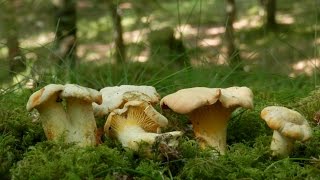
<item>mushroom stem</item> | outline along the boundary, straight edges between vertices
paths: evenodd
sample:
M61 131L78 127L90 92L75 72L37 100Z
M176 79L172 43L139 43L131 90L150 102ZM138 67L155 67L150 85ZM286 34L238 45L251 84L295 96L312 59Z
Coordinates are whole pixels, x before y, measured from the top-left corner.
M111 125L108 130L112 130L115 134L114 134L124 147L127 147L135 151L139 150L139 143L144 142L145 142L150 145L154 144L158 138L164 138L169 137L170 141L169 139L168 145L177 145L176 138L181 136L183 132L177 131L176 131L160 134L147 132L138 124L136 120L125 120L125 122L121 122L116 125Z
M81 143L78 145L83 146L91 146L96 145L96 138L97 128L93 112L92 103L81 100L77 98L68 98L66 99L67 103L67 110L71 124L71 128L69 128L69 137L68 141L70 142L74 142Z
M224 108L221 103L217 101L217 103L199 108L189 114L193 127L195 135L200 141L200 145L203 149L207 145L208 145L214 148L222 154L225 154L226 148L227 124L233 109Z
M64 136L64 134L67 129L69 125L68 123L67 116L61 103L59 100L58 95L57 95L50 97L46 103L37 107L37 109L40 115L40 119L46 136L48 140L57 140L60 138L65 138L60 136Z
M121 142L124 147L128 147L131 149L136 150L134 151L138 150L140 141L143 141L149 144L153 144L157 135L159 135L160 134L153 133L149 133L144 131L141 127L137 125L133 126L132 125L128 125L123 128L126 130L121 131L118 136L119 141Z
M272 152L272 155L275 156L285 157L289 156L292 151L294 142L294 140L290 138L286 137L282 135L276 130L274 130L274 131L270 148Z

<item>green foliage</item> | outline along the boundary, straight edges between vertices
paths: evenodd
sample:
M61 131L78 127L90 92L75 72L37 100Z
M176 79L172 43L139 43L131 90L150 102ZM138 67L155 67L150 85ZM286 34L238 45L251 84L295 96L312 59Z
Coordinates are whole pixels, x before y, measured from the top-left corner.
M310 159L297 158L297 159L291 158L293 159L288 158L280 160L270 158L269 149L270 138L266 137L258 137L253 147L250 147L244 144L240 143L232 145L226 155L218 157L214 156L198 157L188 159L179 176L184 179L291 179L295 178L300 179L310 178L312 179L319 176L320 171L312 165Z
M233 116L229 122L227 131L228 133L227 140L228 144L238 143L242 142L251 145L255 142L257 137L263 136L267 134L271 134L273 132L272 131L260 117L260 113L261 111L264 107L272 105L269 101L260 94L262 93L255 93L254 98L254 109L244 110L246 109L239 109L233 113Z
M138 175L140 175L139 179L158 179L163 179L164 175L163 174L163 167L160 166L160 163L152 161L153 160L142 160L138 165L135 170L136 170L141 173Z
M307 161L301 160L303 161L296 160L296 161L293 159L288 158L280 160L274 162L267 167L264 171L265 173L265 177L269 179L313 179L319 177L320 173L319 169L314 168L314 167L307 164L309 160Z
M267 147L260 144L259 140L253 149L241 143L232 145L226 155L222 156L217 156L212 153L204 156L198 156L194 158L188 159L180 175L182 178L193 179L225 179L225 178L229 179L250 177L252 174L252 177L261 177L262 172L258 172L255 165L264 158L266 151Z
M190 138L186 137L185 138L180 141L182 142L179 142L179 146L178 149L181 154L181 157L188 159L191 159L197 157L205 157L210 156L213 154L214 154L212 149L208 148L209 149L201 149L197 141L193 139L188 139Z
M15 137L19 142L19 149L23 150L27 149L31 145L35 143L35 142L43 140L43 131L40 123L35 114L30 114L25 110L25 105L27 101L26 94L15 94L17 96L13 96L14 93L6 95L7 97L0 100L0 102L7 105L0 108L0 118L1 116L0 125L0 130L2 133L6 133Z
M0 140L0 175L7 178L10 177L9 171L12 165L19 160L23 158L23 154L28 148L36 143L44 140L44 136L42 128L40 122L32 122L32 120L25 109L25 104L30 93L28 92L22 92L20 93L9 93L5 94L0 97L0 133L1 131Z
M83 177L92 178L96 178L108 176L120 176L127 173L121 168L127 169L130 165L128 157L123 157L118 150L109 148L105 145L101 145L97 147L82 148L70 145L62 145L49 142L42 142L33 147L30 147L29 151L25 154L23 159L17 163L17 164L12 170L13 177L19 179L31 178L40 179L66 179L73 178L80 179Z
M288 106L295 109L304 115L309 121L313 121L314 117L319 116L317 119L319 118L319 122L320 120L320 113L318 116L317 113L320 109L320 103L318 100L320 97L320 90L319 88L312 91L306 96L304 98L300 99L297 101L289 104Z
M10 178L9 171L11 167L17 160L17 154L19 153L15 146L16 146L15 143L17 143L16 138L15 140L14 136L8 135L2 134L4 135L0 135L0 155L1 159L0 164L0 176L4 178L4 179L8 179Z
M295 158L303 157L310 158L319 156L320 138L320 126L316 126L312 128L313 130L313 135L311 139L311 140L308 141L303 143L296 143L295 149L293 154L292 157L297 157Z

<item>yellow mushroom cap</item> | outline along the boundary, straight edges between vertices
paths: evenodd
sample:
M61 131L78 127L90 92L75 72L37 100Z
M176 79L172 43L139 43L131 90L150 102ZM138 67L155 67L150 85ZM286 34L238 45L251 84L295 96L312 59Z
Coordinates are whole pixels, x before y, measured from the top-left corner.
M221 96L219 97L219 101L221 102L224 107L229 108L238 107L240 106L244 108L253 109L253 94L251 90L247 87L228 87L230 88L221 89Z
M27 111L31 111L34 107L35 108L40 105L44 103L48 100L53 96L56 95L64 90L64 86L59 84L50 84L37 91L30 96L26 107Z
M271 106L264 108L261 112L261 118L265 120L267 124L271 129L276 130L281 134L286 137L291 138L296 140L305 141L311 138L312 134L311 128L308 123L306 119L299 113L296 111L289 109L285 107L277 106Z
M183 89L176 92L172 94L168 95L161 99L160 103L162 108L168 107L175 112L182 114L187 114L203 106L215 104L219 100L225 108L232 108L240 106L247 108L253 108L253 93L249 88L245 87L232 87L224 89L220 88L195 87L193 88Z
M98 105L94 103L93 104L94 111L96 116L100 116L100 117L105 115L112 111L112 110L122 108L125 103L129 101L133 101L133 100L149 102L149 103L154 104L159 102L160 96L157 92L155 88L151 86L144 86L124 85L120 85L122 86L107 87L100 90L102 94L103 101L101 105Z
M170 94L161 99L160 104L162 108L164 108L168 107L171 109L175 112L182 114L187 114L198 108L206 105L210 105L216 103L219 99L221 93L220 89L214 88L199 87L196 87L192 88L182 89L172 94Z
M102 96L100 92L94 89L89 88L74 84L66 84L62 93L61 92L61 97L66 98L75 98L80 99L87 102L94 102L98 104L101 104L102 102Z

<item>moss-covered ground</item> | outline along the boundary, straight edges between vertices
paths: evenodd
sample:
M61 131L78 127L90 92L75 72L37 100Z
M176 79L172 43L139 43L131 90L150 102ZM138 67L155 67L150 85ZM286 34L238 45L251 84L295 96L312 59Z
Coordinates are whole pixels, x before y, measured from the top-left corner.
M189 123L186 117L167 111L162 112L170 120L170 125L167 130L181 130L185 132L173 154L165 155L160 147L154 147L152 156L144 156L143 151L136 153L125 149L118 143L104 136L103 143L96 147L80 148L71 144L55 143L46 141L41 125L35 112L27 112L25 108L28 97L32 94L31 90L21 88L20 90L2 92L1 97L0 118L0 134L1 177L19 179L142 179L239 179L243 178L256 179L316 179L320 174L320 127L313 119L313 115L320 107L318 100L320 93L314 86L313 78L302 76L291 78L285 76L270 74L264 74L259 71L250 73L234 71L229 68L216 66L210 67L188 68L173 73L168 70L161 71L151 66L130 64L125 68L96 66L91 69L84 68L72 74L76 76L85 73L89 75L71 81L75 83L99 89L104 86L104 80L113 82L109 85L128 84L145 84L155 86L162 96L175 91L181 88L197 86L215 87L246 86L250 87L254 93L255 108L251 110L238 109L233 114L228 126L228 133L227 137L228 147L226 155L220 156L214 156L211 149L201 149L190 131ZM280 105L289 107L297 110L307 117L313 131L313 137L309 142L295 144L294 151L289 158L280 159L272 157L269 149L272 133L260 116L261 109L270 105ZM43 82L38 84L39 88L49 83L64 83L56 78L43 75ZM97 119L98 126L103 126L105 119ZM150 80L147 76L153 76L159 74ZM138 75L145 71L143 78Z

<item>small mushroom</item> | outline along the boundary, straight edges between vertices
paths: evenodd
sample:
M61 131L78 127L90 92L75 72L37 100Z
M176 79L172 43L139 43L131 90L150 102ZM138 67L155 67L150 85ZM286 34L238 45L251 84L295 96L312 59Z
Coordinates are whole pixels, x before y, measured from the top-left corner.
M209 146L213 147L222 154L224 154L226 150L226 136L227 124L232 112L238 107L253 108L253 95L251 90L246 87L232 87L224 89L217 88L195 87L194 88L182 89L161 99L160 104L163 109L169 108L177 113L188 115L192 123L194 132L196 137L200 142L201 147Z
M74 142L81 146L91 146L97 144L97 128L93 112L92 101L98 104L102 104L102 97L100 92L96 90L88 88L73 84L66 84L61 94L62 98L66 99L66 107L68 115L70 122L70 127L68 130L68 142Z
M162 137L166 137L171 136L172 141L168 143L175 144L176 138L182 135L182 132L178 131L171 132L160 134L157 133L159 128L167 125L167 119L162 115L155 110L149 103L142 101L128 101L122 109L116 109L112 111L109 115L105 124L104 128L106 135L112 138L115 138L121 142L123 146L133 150L137 151L139 147L139 143L143 141L151 145L158 139Z
M301 114L296 111L289 109L285 107L277 106L271 106L264 108L261 112L261 118L266 121L267 125L274 130L271 146L272 155L275 156L284 157L289 156L292 151L295 140L298 140L303 142L309 140L312 136L312 131L307 121Z
M97 105L96 103L93 103L94 113L96 117L102 117L106 115L112 111L113 110L118 108L122 108L125 103L129 101L136 100L148 102L152 104L158 103L160 98L159 94L157 93L155 88L151 86L144 86L124 85L120 85L122 86L107 87L100 90L102 97L103 101L101 105Z
M68 120L66 113L61 102L62 101L59 96L64 89L64 85L54 84L50 84L37 91L31 95L27 103L27 111L31 111L33 108L37 109L40 115L40 119L46 136L48 140L58 140L63 134L65 138L66 131L69 127Z

